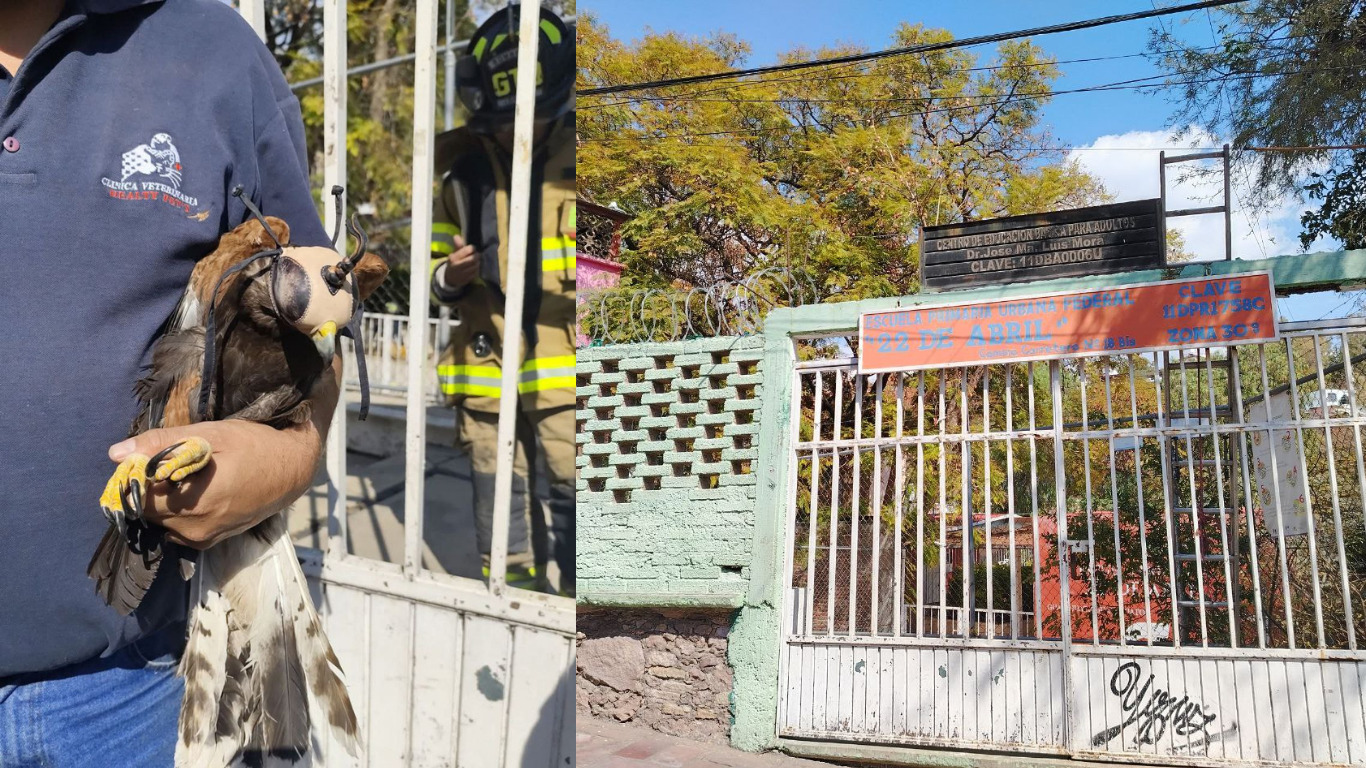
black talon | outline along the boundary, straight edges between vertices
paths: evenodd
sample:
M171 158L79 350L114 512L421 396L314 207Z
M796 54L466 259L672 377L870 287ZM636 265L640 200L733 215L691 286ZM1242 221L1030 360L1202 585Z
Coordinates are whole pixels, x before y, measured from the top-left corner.
M144 472L149 476L155 475L157 467L164 460L173 452L184 444L184 440L168 446L155 454L149 459Z
M127 518L131 520L141 520L143 509L143 497L141 484L135 480L130 480L122 497L124 511Z

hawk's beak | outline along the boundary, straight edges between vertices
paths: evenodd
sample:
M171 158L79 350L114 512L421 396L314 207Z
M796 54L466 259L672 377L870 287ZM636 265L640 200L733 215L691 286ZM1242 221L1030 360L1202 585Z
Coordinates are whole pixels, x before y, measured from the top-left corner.
M328 321L313 332L311 337L322 359L326 361L331 359L335 352L335 340L337 329L335 322Z

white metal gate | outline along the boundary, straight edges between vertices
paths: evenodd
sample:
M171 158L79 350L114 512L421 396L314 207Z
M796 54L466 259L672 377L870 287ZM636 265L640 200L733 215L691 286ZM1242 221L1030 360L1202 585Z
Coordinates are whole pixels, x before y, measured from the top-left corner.
M1283 324L1281 340L1229 347L859 376L842 343L813 341L819 359L796 365L783 641L779 736L1051 753L1142 762L1224 764L1278 761L1309 765L1366 763L1366 656L1357 647L1366 627L1366 483L1361 431L1366 424L1366 327L1359 321Z
M500 477L501 504L495 515L492 559L488 583L435 572L422 566L425 475L425 410L434 379L429 355L402 355L405 377L389 371L387 359L379 369L381 387L403 379L407 405L404 548L401 565L348 555L346 524L346 406L340 404L330 429L327 457L329 484L329 541L326 553L301 549L300 555L333 646L343 666L361 729L362 756L354 761L336 744L316 744L321 765L442 766L549 768L573 764L574 603L571 599L509 588L505 580L507 500L505 479ZM412 196L410 311L401 341L407 350L428 350L431 331L427 283L433 187L438 0L417 0ZM324 188L346 184L347 8L345 0L323 0ZM263 0L240 0L240 10L259 33L264 29L265 7ZM452 21L445 26L448 75L453 66ZM383 352L397 339L387 332L379 338ZM516 130L520 140L530 136L530 120ZM326 227L332 230L334 213L328 206Z

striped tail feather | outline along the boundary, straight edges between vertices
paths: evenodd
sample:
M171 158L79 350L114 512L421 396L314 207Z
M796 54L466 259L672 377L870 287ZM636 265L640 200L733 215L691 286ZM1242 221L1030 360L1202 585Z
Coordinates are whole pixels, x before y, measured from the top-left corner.
M229 648L229 605L220 593L207 591L194 610L186 646L178 670L185 681L185 691L179 722L175 762L176 768L201 768L205 766L227 766L240 747L240 727L243 703L240 688L240 675L228 674L240 670L240 664L226 663L236 661Z
M357 724L338 661L325 636L281 515L274 516L250 531L204 552L199 569L207 594L217 596L223 605L205 599L197 608L183 670L198 673L202 663L190 660L191 648L202 625L213 635L221 625L229 638L224 646L195 648L197 655L219 654L202 665L213 672L193 681L187 673L186 703L182 711L182 739L177 751L177 767L262 766L296 766L310 763L309 743L326 740L327 733L313 733L312 724L324 728L354 756L358 753ZM201 703L210 697L214 705Z
M293 631L308 682L310 699L335 740L341 743L351 757L359 756L359 733L356 715L346 687L343 669L331 646L309 593L306 580L282 516L277 516L279 529L274 542L278 560L286 572L283 577L286 587L287 605L294 606Z

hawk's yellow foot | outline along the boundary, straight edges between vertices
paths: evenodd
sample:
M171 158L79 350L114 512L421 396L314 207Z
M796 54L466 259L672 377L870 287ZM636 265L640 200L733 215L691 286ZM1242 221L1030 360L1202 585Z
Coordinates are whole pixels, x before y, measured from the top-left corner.
M199 437L190 437L183 441L172 445L159 452L149 460L149 469L153 472L152 481L159 481L169 480L178 483L188 476L204 468L211 458L211 447L207 441Z
M146 472L150 457L140 454L133 454L120 463L109 480L100 498L100 506L106 518L122 532L125 527L125 518L140 519L143 507L143 495L148 483Z

